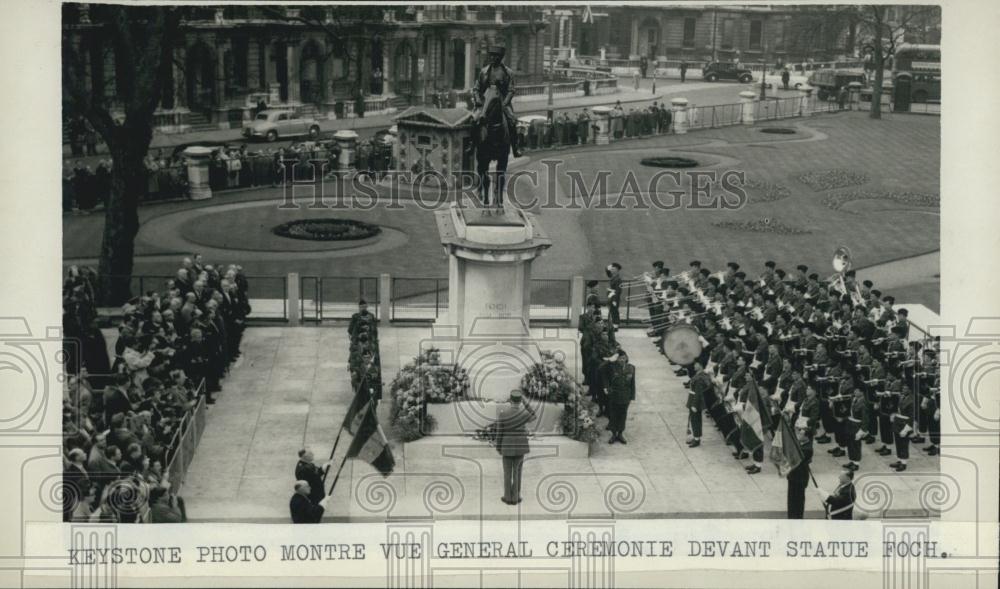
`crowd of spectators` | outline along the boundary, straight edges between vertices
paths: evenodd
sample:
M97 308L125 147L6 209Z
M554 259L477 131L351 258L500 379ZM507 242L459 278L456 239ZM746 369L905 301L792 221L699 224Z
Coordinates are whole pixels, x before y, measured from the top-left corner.
M171 463L181 440L181 432L191 424L195 410L212 403L231 364L238 359L245 322L251 310L248 300L248 284L239 266L214 267L195 255L184 260L174 279L167 280L162 291L145 292L125 304L111 354L98 323L95 271L70 267L63 286L64 363L68 377L63 404L64 444L64 521L132 523L174 523L186 520L183 500L173 492L169 475Z
M545 149L549 148L593 144L597 141L597 128L596 117L585 107L581 112L574 116L565 111L554 115L552 119L538 118L518 124L519 144L527 149ZM665 103L654 101L649 107L624 109L619 100L613 107L609 116L609 140L645 137L670 133L672 126L672 112Z

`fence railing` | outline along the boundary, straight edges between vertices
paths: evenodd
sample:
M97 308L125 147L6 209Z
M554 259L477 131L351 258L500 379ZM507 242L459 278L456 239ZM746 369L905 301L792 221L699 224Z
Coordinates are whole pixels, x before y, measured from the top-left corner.
M198 394L198 402L194 409L185 417L173 440L177 444L171 444L172 451L167 457L167 463L165 472L169 473L169 477L172 493L177 494L184 483L187 471L205 428L206 414L206 397L201 394L204 390L206 381L202 380L197 390Z

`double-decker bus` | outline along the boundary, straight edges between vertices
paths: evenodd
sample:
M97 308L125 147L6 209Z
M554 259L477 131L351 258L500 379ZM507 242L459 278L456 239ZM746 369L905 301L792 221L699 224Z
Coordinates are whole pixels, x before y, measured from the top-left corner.
M897 104L901 102L914 103L940 102L941 90L940 45L918 44L902 44L894 53L892 75L894 98Z

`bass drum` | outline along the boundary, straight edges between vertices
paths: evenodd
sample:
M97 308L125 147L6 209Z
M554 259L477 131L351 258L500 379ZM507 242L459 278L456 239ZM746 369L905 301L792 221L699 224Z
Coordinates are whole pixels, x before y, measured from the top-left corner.
M663 341L664 353L671 362L681 365L688 365L694 362L701 354L703 350L699 332L696 328L690 325L679 325L668 329Z

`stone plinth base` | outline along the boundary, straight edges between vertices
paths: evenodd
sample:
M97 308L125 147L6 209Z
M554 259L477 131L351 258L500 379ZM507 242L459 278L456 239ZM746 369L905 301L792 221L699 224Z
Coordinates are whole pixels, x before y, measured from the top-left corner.
M500 456L494 447L484 442L478 441L466 436L430 436L405 444L403 452L406 461L436 461L465 458L480 459L495 459L499 462ZM544 445L546 460L563 459L588 459L590 445L561 436L543 436L529 439L529 446L533 444Z
M462 401L444 404L427 404L427 413L437 422L431 436L467 435L473 435L476 431L496 422L500 410L508 404L501 402L474 400L476 401ZM560 435L559 425L564 405L555 403L541 403L529 400L529 406L536 412L536 419L525 426L530 434L545 435Z

